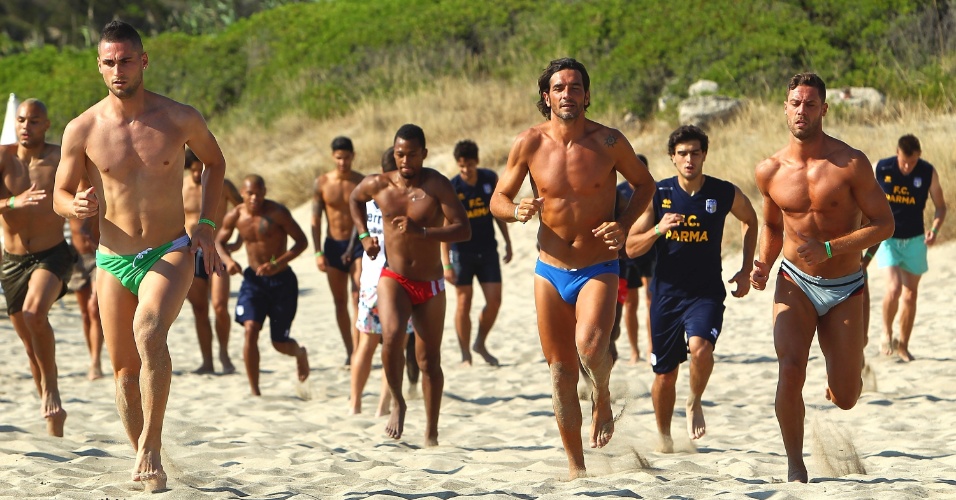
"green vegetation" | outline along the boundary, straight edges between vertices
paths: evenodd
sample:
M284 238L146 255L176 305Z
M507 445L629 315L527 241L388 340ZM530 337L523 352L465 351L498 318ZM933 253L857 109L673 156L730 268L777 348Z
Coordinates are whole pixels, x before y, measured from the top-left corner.
M286 5L242 19L229 18L218 32L202 35L166 32L145 41L152 62L146 76L149 88L191 104L223 123L269 123L290 112L320 117L342 114L359 101L385 99L410 92L445 76L527 82L529 101L534 99L536 73L552 58L570 54L588 65L593 81L594 111L650 115L661 92L683 93L689 83L704 77L719 82L724 93L754 97L780 96L788 76L803 70L817 71L832 86L861 85L877 87L893 98L948 109L953 105L956 79L956 12L947 1L885 0L720 1L672 0L665 5L652 0L570 0L546 2L535 0L442 1L330 0ZM0 59L0 90L48 102L56 130L106 93L95 68L95 49L55 48L48 46Z

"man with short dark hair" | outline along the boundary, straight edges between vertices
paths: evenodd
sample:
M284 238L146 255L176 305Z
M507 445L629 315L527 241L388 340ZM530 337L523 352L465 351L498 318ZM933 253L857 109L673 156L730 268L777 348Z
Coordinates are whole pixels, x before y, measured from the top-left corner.
M351 241L355 234L349 207L349 198L358 183L363 179L363 175L352 170L355 153L352 141L347 137L339 136L332 141L331 146L335 169L318 176L313 189L312 233L316 264L319 270L326 273L335 306L336 320L347 354L345 365L350 365L353 351L358 339L358 331L350 321L349 306L353 311L357 310L361 269L356 263L362 254L362 247ZM328 219L327 234L322 242L322 217L323 211ZM351 284L351 296L348 290Z
M921 158L921 146L918 138L908 133L899 139L896 156L882 159L877 164L875 169L876 179L883 190L892 210L895 226L893 236L867 250L863 258L864 266L869 263L875 253L881 268L888 268L888 289L884 296L882 309L884 330L881 351L886 355L892 355L895 351L901 360L908 362L915 359L908 349L916 313L917 293L920 278L928 269L927 248L936 242L938 233L945 219L947 209L937 170L932 165ZM923 214L927 199L931 199L935 208L931 229L925 230ZM893 325L898 310L900 314L900 333L898 342L893 339Z
M440 352L446 306L439 243L463 241L472 237L464 210L447 178L435 170L422 167L427 151L424 132L417 125L407 124L399 128L394 139L394 155L398 170L367 177L353 190L350 201L351 213L364 249L370 258L377 258L380 248L378 238L370 236L367 226L366 202L373 200L381 210L388 259L379 279L377 291L379 315L382 327L383 343L382 361L392 398L392 407L389 421L386 425L386 434L396 440L402 436L407 406L402 393L403 372L407 339L406 327L410 317L415 329L417 363L421 371L422 389L426 415L425 446L438 446L438 422L444 382Z
M741 221L742 266L728 282L737 284L732 296L740 298L750 291L749 277L757 239L757 216L749 199L733 183L702 173L709 146L708 136L697 126L685 125L672 132L667 143L668 154L677 170L677 176L659 181L653 201L628 235L627 256L639 256L654 246L657 261L652 282L653 297L651 302L652 350L648 355L655 374L652 397L660 440L658 451L672 453L671 423L676 399L676 385L679 367L690 356L689 380L690 392L686 402L687 432L692 440L700 439L706 431L702 407L702 398L714 366L713 352L723 328L725 290L721 275L721 253L724 224L728 213Z
M62 147L63 155L56 179L54 209L67 218L99 217L101 234L97 256L98 276L96 283L100 303L110 305L100 309L105 338L113 363L118 410L130 441L137 454L131 479L142 482L147 491L165 490L167 478L161 463L162 428L173 371L166 338L170 327L179 314L193 278L196 252L202 248L206 273L221 272L221 262L214 243L215 223L209 219L219 205L226 163L216 140L198 110L142 88L143 74L150 61L137 31L127 23L115 20L104 27L98 46L97 66L110 93L66 126ZM182 190L185 146L193 150L204 166L201 217L187 236ZM93 186L82 191L77 188L85 175Z
M502 300L502 287L501 270L493 226L498 226L505 243L505 254L502 260L508 264L512 257L512 246L506 223L493 217L489 208L491 196L499 177L493 170L479 168L479 150L477 144L469 139L456 143L453 153L460 172L450 181L466 211L473 237L467 241L441 245L445 280L455 285L457 298L455 325L462 356L462 365L472 366L471 350L475 351L490 365L497 366L499 362L488 350L486 344L487 337L495 322ZM486 302L478 317L478 327L474 344L470 347L471 327L470 311L473 295L473 281L477 278Z
M827 379L826 397L843 410L854 407L862 391L863 348L865 343L863 297L864 276L861 267L861 255L864 250L892 235L894 223L888 203L873 176L870 162L862 152L824 133L822 123L827 111L825 82L815 74L802 72L789 81L785 110L790 135L788 145L756 166L756 184L763 197L763 228L759 240L759 253L751 274L751 284L757 290L765 290L773 262L783 252L774 298L773 331L779 369L775 408L788 460L788 481L808 482L808 475L803 456L805 406L802 396L812 341L815 333L826 361Z

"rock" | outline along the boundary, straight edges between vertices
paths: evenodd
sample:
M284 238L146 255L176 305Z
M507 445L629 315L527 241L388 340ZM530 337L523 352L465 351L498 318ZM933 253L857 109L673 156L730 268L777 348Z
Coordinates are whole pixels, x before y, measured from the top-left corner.
M724 121L730 119L743 109L744 102L739 99L716 95L704 96L691 97L681 102L679 109L679 120L681 124L690 124L705 127L711 123Z
M698 80L698 81L690 85L688 89L688 95L691 96L712 95L717 93L719 89L719 85L716 82L708 80Z
M827 102L833 105L843 105L847 106L874 110L883 108L885 104L885 96L880 92L874 88L868 87L842 87L844 88L827 89Z

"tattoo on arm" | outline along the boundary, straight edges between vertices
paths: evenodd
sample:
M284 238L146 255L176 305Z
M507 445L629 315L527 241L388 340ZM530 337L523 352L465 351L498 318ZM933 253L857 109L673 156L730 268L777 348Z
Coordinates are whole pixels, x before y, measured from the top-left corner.
M618 141L617 137L613 135L608 135L605 140L604 143L606 147L614 147L614 146Z

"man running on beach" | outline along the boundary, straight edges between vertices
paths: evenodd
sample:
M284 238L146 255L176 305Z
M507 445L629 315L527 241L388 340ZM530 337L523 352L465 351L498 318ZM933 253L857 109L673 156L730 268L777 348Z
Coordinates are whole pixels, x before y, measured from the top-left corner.
M863 326L863 274L860 260L863 251L892 235L894 226L892 213L882 191L874 178L870 163L863 153L824 133L822 121L827 111L825 82L814 73L797 74L790 80L785 108L790 135L789 144L756 166L756 184L763 197L763 227L759 241L759 254L751 274L751 285L758 290L765 289L772 266L782 250L783 254L774 297L774 339L779 368L775 407L788 459L788 481L808 482L808 476L803 456L805 406L802 395L811 344L815 330L826 361L828 385L825 396L841 409L850 409L856 404L862 389L863 348L865 341Z
M97 252L97 294L101 304L109 304L100 310L106 343L113 364L118 412L137 456L132 472L133 481L142 481L147 492L166 488L166 476L161 463L162 427L170 386L172 366L167 343L168 329L179 314L192 281L196 251L203 249L206 273L218 272L222 265L215 248L213 215L219 203L226 164L215 138L196 109L143 89L143 75L149 61L138 32L126 22L114 21L104 27L98 46L97 66L110 93L70 123L64 131L63 155L56 179L54 206L58 213L69 218L99 217L100 240ZM204 164L201 218L187 237L182 192L184 155L187 144ZM84 175L93 183L89 190L77 190Z
M740 298L750 291L749 281L757 238L757 215L749 199L732 183L702 173L709 146L708 136L697 126L685 125L672 132L668 140L667 149L678 175L658 182L654 199L628 235L627 250L629 256L642 255L654 245L657 261L652 286L652 352L648 354L655 376L652 388L652 397L660 440L658 451L672 454L671 422L674 410L679 366L690 355L689 381L690 393L686 402L687 431L690 438L696 440L705 435L706 429L702 406L702 397L713 369L715 345L722 330L726 292L722 279L721 251L725 219L729 213L741 222L742 267L728 282L737 284L732 296Z
M75 295L81 315L82 326L91 361L88 377L91 381L103 377L101 357L104 340L98 302L94 287L96 266L95 253L99 239L98 220L94 217L83 219L70 219L71 242L78 255L68 287ZM92 186L84 177L77 190L82 191Z
M213 331L209 319L208 307L211 299L215 315L215 331L219 346L219 358L224 374L234 373L235 369L228 352L228 346L231 323L228 307L230 280L229 273L214 273L210 275L205 272L204 260L200 251L197 256L193 282L186 296L193 310L202 360L201 366L192 372L199 374L214 373L212 346ZM186 150L185 169L190 173L183 183L183 196L187 229L195 226L199 220L202 206L202 177L203 165L191 150ZM238 205L242 203L242 199L234 184L229 179L224 179L221 200L211 219L216 225L221 225L225 213L229 204Z
M313 196L312 233L316 264L319 270L326 273L333 298L338 328L347 352L345 365L349 365L358 334L349 317L349 306L357 310L361 269L356 263L362 254L362 247L351 243L354 228L349 207L349 198L358 183L363 179L363 175L351 169L355 154L352 141L346 136L333 139L331 146L335 169L318 177L315 182ZM324 211L328 221L328 230L323 244L322 235L322 215ZM351 283L351 296L348 290Z
M587 119L585 112L590 103L589 76L583 64L571 58L553 60L538 79L539 101L537 107L547 120L517 136L491 202L492 215L504 221L525 223L538 213L542 221L538 233L539 254L534 281L537 322L542 349L551 371L555 415L573 479L586 475L581 434L582 416L576 388L580 361L589 376L592 389L592 420L590 447L604 447L610 440L614 427L608 382L612 365L609 347L618 283L618 252L624 245L627 231L650 201L654 188L653 178L637 158L627 139L618 131ZM618 172L635 187L635 193L620 217L614 219L615 191ZM513 201L529 173L535 197Z
M368 177L353 191L350 201L352 218L364 248L370 258L377 258L380 248L377 238L370 236L367 226L366 202L373 200L381 210L388 258L378 283L378 306L383 336L382 361L392 398L391 414L385 433L396 440L402 436L407 406L402 393L403 373L407 339L406 326L410 317L416 332L416 357L420 368L426 418L425 446L438 446L438 423L444 380L440 362L440 352L446 306L440 244L468 240L472 235L464 209L447 178L433 169L422 167L427 154L424 131L416 125L406 124L399 128L394 139L394 156L399 170Z
M508 264L512 257L512 247L506 224L492 216L489 209L490 199L499 176L493 171L479 167L479 150L477 144L469 139L457 143L452 152L461 172L450 180L466 211L473 236L467 241L442 245L442 252L445 280L455 286L457 298L455 325L462 356L462 365L472 366L472 350L493 366L498 366L499 362L488 350L486 344L487 337L497 317L502 299L502 287L501 270L493 226L498 226L505 243L505 254L502 260ZM470 346L471 326L470 312L473 295L473 280L477 278L485 300L485 305L479 313L475 344Z
M26 350L32 374L41 402L41 414L47 421L47 433L61 438L67 414L63 408L58 387L54 332L47 316L55 301L67 293L66 283L72 272L77 253L65 240L63 233L64 219L54 211L49 197L61 158L61 146L45 142L45 135L50 125L46 105L35 99L27 99L17 107L15 127L18 141L16 149L5 149L0 157L3 182L0 195L5 202L2 208L3 254L0 280L7 303L7 313Z
M307 237L285 206L267 198L264 178L253 174L244 179L241 191L243 202L227 213L216 239L217 248L230 275L242 273L243 279L237 300L235 318L245 328L244 360L252 394L260 397L258 336L267 316L270 321L270 335L273 347L282 354L296 357L299 382L305 381L309 374L307 350L290 337L290 329L297 310L298 280L288 264L308 247ZM244 271L232 258L228 243L234 229L238 231L247 252L248 267ZM289 236L294 240L293 248L287 248Z
M882 306L884 333L881 348L884 355L892 355L895 351L901 360L908 362L915 359L908 349L916 313L917 291L921 276L928 270L927 247L936 243L937 235L945 219L947 209L937 170L932 165L921 158L921 146L918 138L912 135L905 135L898 140L897 155L883 159L878 162L875 169L876 179L883 190L893 213L895 228L893 236L869 249L863 257L866 262L877 253L879 266L888 268L888 287ZM927 199L932 199L935 210L930 230L925 230L923 214ZM898 343L893 338L893 324L898 310L900 314L900 333Z

